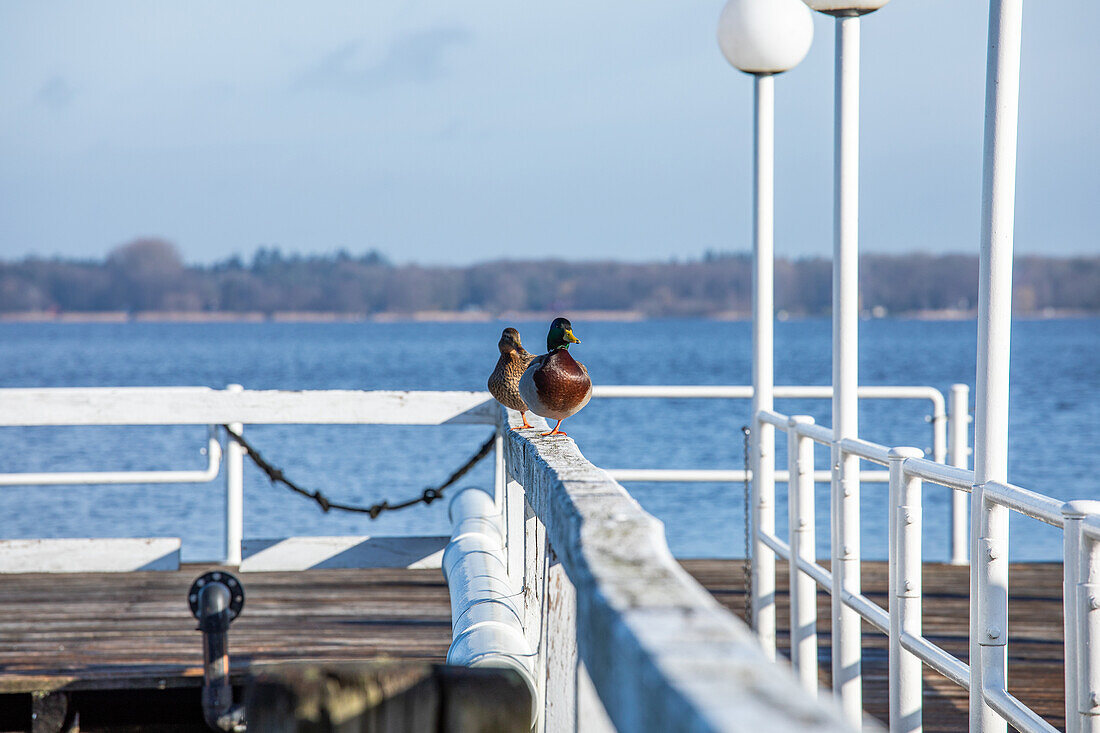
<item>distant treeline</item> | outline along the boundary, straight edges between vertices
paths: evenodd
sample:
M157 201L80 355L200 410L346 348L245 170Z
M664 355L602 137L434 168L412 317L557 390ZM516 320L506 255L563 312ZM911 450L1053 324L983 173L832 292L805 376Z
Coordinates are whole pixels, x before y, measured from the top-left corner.
M276 249L260 248L248 263L235 256L209 266L186 266L174 246L160 239L143 239L119 246L103 262L32 258L0 264L0 312L56 311L67 312L117 311L234 312L268 313L289 311L361 314L436 311L525 311L598 310L632 311L655 317L711 315L749 312L751 292L751 260L748 255L709 253L699 261L646 263L537 261L498 261L459 267L393 265L377 251L356 257L343 252L325 256L288 256ZM976 303L977 257L960 255L866 255L861 258L861 295L863 308L888 313L973 309ZM1021 257L1015 263L1014 303L1018 312L1067 311L1100 312L1100 256L1066 258ZM776 307L793 315L819 315L830 310L831 263L824 259L779 260L775 263Z

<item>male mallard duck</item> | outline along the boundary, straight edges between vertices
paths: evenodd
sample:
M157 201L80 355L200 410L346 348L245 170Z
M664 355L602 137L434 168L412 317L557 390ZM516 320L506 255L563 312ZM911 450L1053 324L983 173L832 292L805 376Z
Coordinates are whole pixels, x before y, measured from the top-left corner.
M498 343L500 356L494 370L488 380L488 388L493 397L506 407L520 412L523 423L522 428L532 428L525 416L528 406L519 394L519 382L527 367L535 357L524 349L521 343L519 331L510 327L504 330Z
M541 417L558 420L553 430L542 435L567 435L559 428L562 421L582 409L591 398L592 386L586 367L573 359L568 350L570 344L581 342L573 334L570 322L564 318L557 318L552 322L547 338L547 354L534 358L519 381L519 393L532 411Z

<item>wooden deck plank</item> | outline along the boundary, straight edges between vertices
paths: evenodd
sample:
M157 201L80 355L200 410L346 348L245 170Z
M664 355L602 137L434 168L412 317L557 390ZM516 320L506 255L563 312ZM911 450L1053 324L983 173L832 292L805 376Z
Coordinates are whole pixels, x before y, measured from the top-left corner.
M29 574L0 577L0 693L50 689L93 689L191 686L201 683L201 636L188 609L186 595L192 581L210 567L186 566L180 572L63 575ZM451 639L450 599L439 569L376 569L362 570L324 570L278 573L250 573L239 575L246 590L246 607L230 629L229 647L235 675L279 662L390 658L442 663Z
M1064 729L1063 629L1062 612L1062 565L1058 563L1026 563L1010 565L1008 675L1009 691L1059 729ZM942 564L925 564L923 571L923 626L924 636L966 662L968 658L969 568ZM924 675L924 730L928 733L956 733L967 729L968 692L926 667ZM743 560L685 560L680 563L722 603L741 618L745 617L745 589ZM863 666L864 707L877 719L888 720L887 638L864 623ZM777 563L777 637L780 650L785 654L789 651L789 612L788 571L785 563ZM818 592L818 623L820 680L827 688L830 682L829 594ZM863 591L870 599L886 608L886 563L866 562L862 564Z

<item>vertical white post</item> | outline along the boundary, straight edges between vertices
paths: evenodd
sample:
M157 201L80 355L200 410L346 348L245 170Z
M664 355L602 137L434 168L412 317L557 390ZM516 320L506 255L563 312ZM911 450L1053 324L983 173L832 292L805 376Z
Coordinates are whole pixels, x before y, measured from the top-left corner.
M1076 683L1076 729L1082 733L1100 733L1100 543L1083 531L1079 535L1079 563L1076 612L1077 622L1076 639L1077 643L1076 664L1078 673ZM1094 532L1097 528L1096 517L1084 517L1077 525L1083 529L1088 525ZM1067 719L1067 731L1074 729Z
M816 627L817 609L816 581L797 568L796 558L812 563L816 560L815 548L814 459L814 443L799 432L800 426L814 423L813 417L797 415L788 420L788 467L789 473L788 490L790 561L790 619L791 659L801 683L810 696L816 698L818 690L818 651Z
M494 503L498 512L506 515L506 505L507 499L505 491L505 477L503 432L506 428L504 424L498 423L494 440Z
M1020 58L1023 0L990 0L985 112L981 245L979 269L979 299L974 451L975 489L971 498L971 587L972 601L970 637L971 683L969 705L971 730L986 733L1006 730L1006 722L984 703L983 689L1003 688L1006 682L1006 666L1008 570L1007 563L1008 510L984 500L984 484L990 480L1007 480L1007 455L1012 269Z
M859 70L860 20L856 15L836 18L836 69L834 180L835 209L833 267L833 391L832 412L834 443L832 451L833 537L833 579L832 610L834 634L832 665L834 691L839 697L845 719L858 728L862 717L861 662L861 619L855 611L840 601L844 592L861 593L859 513L859 459L840 450L839 441L858 436L858 209Z
M1064 573L1063 596L1064 624L1066 733L1080 733L1091 730L1088 724L1100 722L1100 718L1088 714L1091 705L1082 705L1079 696L1079 685L1088 674L1089 651L1085 644L1087 637L1085 616L1091 611L1088 584L1100 578L1089 579L1089 565L1095 544L1082 535L1083 521L1090 515L1100 515L1100 501L1070 501L1062 506L1064 545L1063 563ZM1097 646L1097 637L1093 637L1092 644ZM1094 566L1092 572L1100 571L1100 567Z
M969 467L969 387L965 384L954 384L951 388L949 399L949 418L948 427L949 459L950 465L965 469ZM965 491L952 489L951 504L951 564L964 565L968 563L969 549L968 503L969 498Z
M231 566L240 566L242 558L243 520L243 448L230 438L227 438L226 453L226 541L225 564ZM239 435L243 434L243 423L231 423L228 427ZM241 392L244 388L239 384L229 384L225 390L229 392Z
M923 452L916 448L900 447L889 452L890 488L890 508L889 585L891 589L889 601L890 621L889 656L889 728L892 733L919 733L922 729L922 666L919 658L901 647L902 632L917 636L921 634L921 597L922 575L921 542L922 513L921 500L922 481L904 473L904 460L923 457Z
M752 434L753 512L753 618L758 636L767 654L775 658L775 555L759 538L760 531L774 534L774 426L756 420L760 410L772 410L773 404L773 235L774 157L774 76L770 74L754 74L755 125L754 149L753 366Z

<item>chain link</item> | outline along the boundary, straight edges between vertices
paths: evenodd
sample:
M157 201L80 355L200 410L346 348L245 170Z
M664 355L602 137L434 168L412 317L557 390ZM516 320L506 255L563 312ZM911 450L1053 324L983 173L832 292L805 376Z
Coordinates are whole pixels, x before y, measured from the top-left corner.
M301 487L286 477L282 470L267 462L260 453L238 433L232 430L226 425L221 425L228 437L241 446L252 461L269 479L272 483L280 483L296 493L313 500L327 513L331 510L368 514L374 520L383 512L406 508L422 503L427 505L442 497L445 490L456 482L491 452L495 441L495 434L488 439L470 459L450 475L440 486L425 488L418 497L392 504L387 500L369 506L353 505L331 501L319 490L309 490Z

